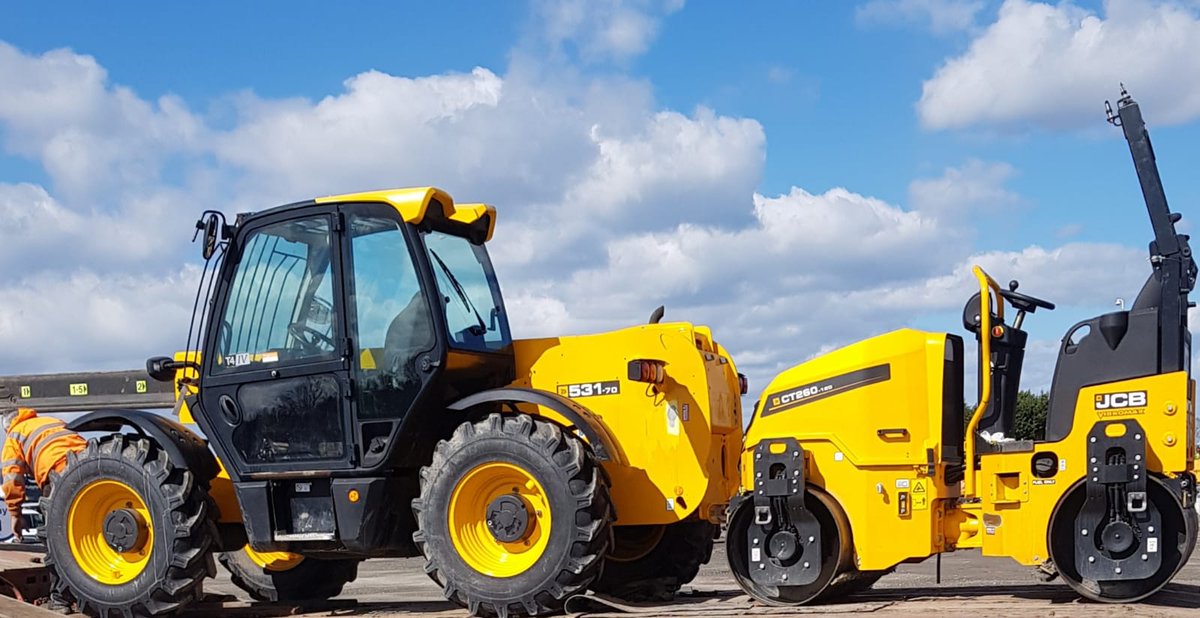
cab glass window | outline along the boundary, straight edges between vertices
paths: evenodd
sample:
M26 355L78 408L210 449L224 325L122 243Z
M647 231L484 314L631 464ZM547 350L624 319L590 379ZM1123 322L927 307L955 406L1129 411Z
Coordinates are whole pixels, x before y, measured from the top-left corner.
M446 317L450 345L456 348L481 351L495 351L503 349L511 343L508 321L504 312L499 287L486 250L482 245L475 245L464 238L436 231L423 232L425 245L440 293L442 310Z
M317 216L272 224L252 232L243 245L218 333L217 352L213 367L215 373L243 370L266 369L279 364L336 359L336 317L332 276L332 241L328 216Z
M367 212L354 212L349 216L351 279L348 312L351 317L350 331L357 348L355 371L358 387L358 418L400 417L406 413L421 391L424 373L419 368L420 358L435 349L435 334L432 317L411 256L404 231L393 213L374 215Z

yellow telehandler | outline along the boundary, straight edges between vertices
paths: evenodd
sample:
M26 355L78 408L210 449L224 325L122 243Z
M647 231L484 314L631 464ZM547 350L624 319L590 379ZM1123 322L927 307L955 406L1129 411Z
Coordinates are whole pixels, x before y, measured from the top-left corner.
M1125 130L1155 235L1149 247L1152 272L1131 308L1080 321L1063 336L1053 379L1044 441L983 439L1011 433L1027 335L1022 326L1026 316L1055 305L1019 291L1015 280L1005 288L976 266L979 290L966 304L962 322L979 344L979 400L968 420L963 418L964 345L957 335L904 329L855 343L784 371L766 387L748 427L741 465L743 493L732 502L727 543L729 563L742 589L768 604L799 604L833 598L868 586L897 565L964 548L980 548L984 556L1006 556L1064 580L1082 596L1098 601L1127 602L1145 598L1168 583L1190 556L1198 534L1194 475L1195 417L1188 310L1197 271L1186 236L1175 231L1179 215L1169 211L1139 106L1123 91L1116 113L1109 107L1109 121Z
M673 593L707 563L730 497L736 492L744 379L707 327L682 322L660 323L660 310L645 324L602 334L515 340L486 247L493 234L497 211L484 204L457 204L441 189L417 188L326 197L239 216L233 224L211 210L197 223L206 265L186 352L148 360L147 373L170 388L151 388L140 375L27 376L8 379L15 404L60 411L98 409L69 423L77 432L100 432L54 481L45 501L47 555L64 591L90 616L153 616L177 613L200 595L202 580L214 574L216 554L241 587L260 600L300 601L332 597L356 576L359 561L382 556L425 556L425 569L451 600L482 616L538 615L560 611L567 598L589 588L628 598ZM139 396L175 403L175 417L138 410Z

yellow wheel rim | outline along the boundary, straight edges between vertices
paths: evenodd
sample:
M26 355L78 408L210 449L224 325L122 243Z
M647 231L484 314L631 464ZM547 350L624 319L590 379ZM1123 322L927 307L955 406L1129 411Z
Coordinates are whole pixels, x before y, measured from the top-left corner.
M541 484L527 471L516 465L503 462L488 462L473 468L454 487L450 501L448 517L448 530L457 553L470 567L483 574L500 578L512 577L521 574L534 565L546 550L551 529L551 511L548 498ZM488 512L494 501L503 496L514 496L522 502L528 515L524 532L519 539L509 542L498 540L487 525Z
M277 572L287 571L292 569L299 565L304 559L303 555L286 552L259 552L246 545L244 551L251 561L260 567L268 571Z
M105 479L91 482L76 494L68 513L67 534L72 554L83 571L98 582L110 585L124 584L138 576L148 564L154 541L154 532L150 512L141 496L129 486L119 481ZM122 509L132 513L137 525L137 539L127 551L119 552L109 545L105 537L105 523L110 513Z

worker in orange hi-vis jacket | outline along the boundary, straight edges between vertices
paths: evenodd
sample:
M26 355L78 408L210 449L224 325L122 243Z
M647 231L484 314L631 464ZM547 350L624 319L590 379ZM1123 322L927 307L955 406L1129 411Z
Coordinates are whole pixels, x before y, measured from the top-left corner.
M86 445L86 440L79 434L66 428L62 421L54 418L38 416L34 410L25 408L4 411L2 416L5 438L0 465L3 475L2 489L12 523L14 534L19 541L24 529L22 513L22 505L25 500L25 478L27 474L34 478L44 495L51 494L50 475L52 471L60 472L66 467L68 453L82 450ZM57 585L52 585L50 609L65 613L71 613L70 606L59 592Z

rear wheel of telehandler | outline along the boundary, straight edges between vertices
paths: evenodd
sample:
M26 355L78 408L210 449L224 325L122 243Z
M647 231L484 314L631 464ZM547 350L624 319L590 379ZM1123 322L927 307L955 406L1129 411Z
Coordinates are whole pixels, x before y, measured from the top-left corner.
M175 612L200 596L202 579L215 573L210 550L216 534L207 489L187 470L176 467L159 447L148 439L117 434L90 441L82 452L68 454L68 466L51 480L52 494L42 500L47 516L47 564L57 571L60 588L76 601L80 610L92 616L156 616Z
M628 600L670 600L681 586L691 582L697 575L701 566L710 560L718 527L707 522L686 521L668 525L613 526L613 545L606 558L606 566L600 578L593 586L594 590Z
M1161 529L1143 522L1133 525L1121 522L1111 523L1099 530L1088 530L1086 535L1077 528L1077 519L1087 499L1086 483L1081 482L1067 492L1052 514L1048 534L1050 557L1064 581L1083 597L1102 602L1132 602L1150 596L1169 583L1187 559L1195 542L1195 511L1184 507L1158 479L1151 477L1146 484L1146 520L1156 515ZM1113 559L1112 578L1108 580L1082 576L1079 563L1085 555L1094 561L1098 556L1102 562ZM1128 572L1137 562L1154 558L1159 561L1157 568L1147 576L1134 579L1120 579L1122 562ZM1150 539L1146 552L1137 551L1138 537L1133 532L1140 527L1140 534L1149 535ZM1094 547L1083 546L1079 543L1093 543Z
M247 546L241 550L221 553L217 558L231 575L232 582L247 593L255 600L266 602L290 602L323 600L332 598L341 593L344 585L356 579L359 561L354 559L315 559L288 552L258 552Z
M750 526L755 525L755 511L752 499L742 500L731 515L726 536L726 549L730 567L739 586L748 594L765 603L773 605L797 605L807 603L819 598L829 591L831 584L841 571L846 570L849 553L850 531L848 520L832 497L822 490L809 486L805 495L805 506L815 517L819 525L821 540L821 551L819 571L814 581L801 585L766 586L755 582L751 573L751 549L748 545L747 539Z
M412 502L419 529L413 536L426 558L426 572L443 586L445 596L481 616L541 615L561 611L566 599L590 587L600 574L609 545L612 511L606 478L585 443L553 424L524 415L506 416L492 414L480 422L460 424L448 441L439 441L430 465L421 470L421 495Z

